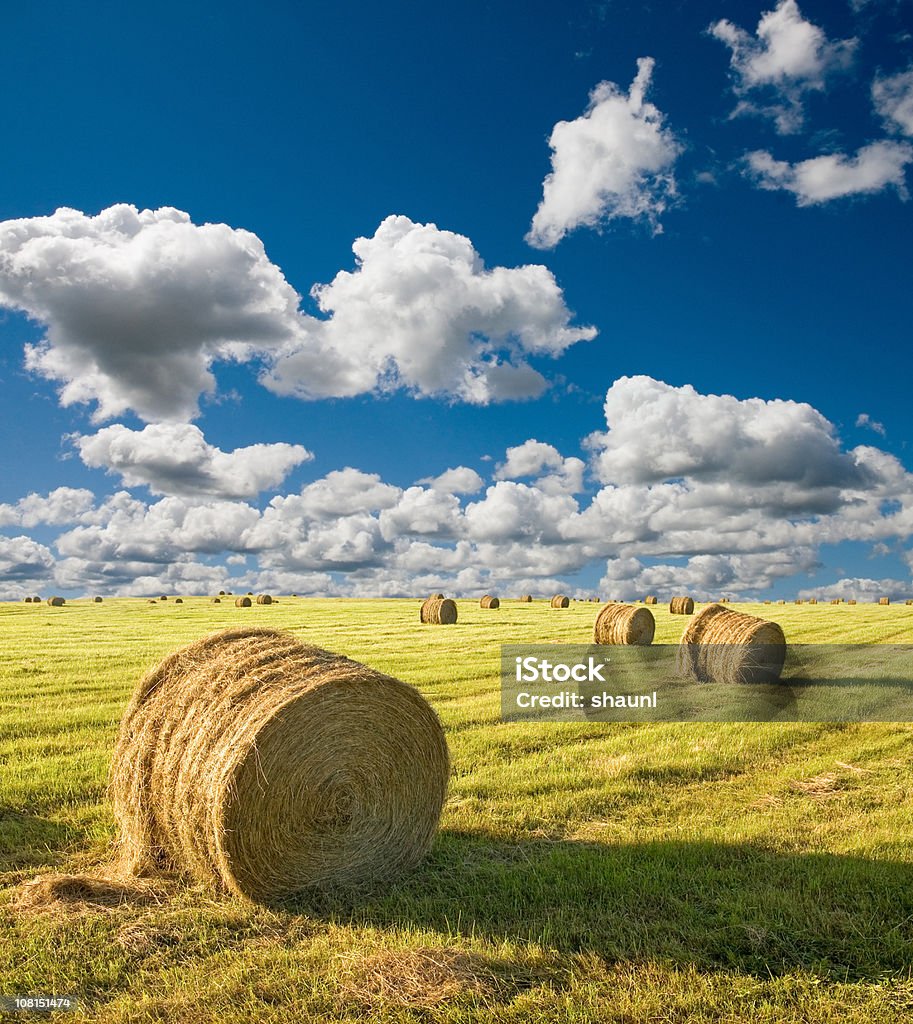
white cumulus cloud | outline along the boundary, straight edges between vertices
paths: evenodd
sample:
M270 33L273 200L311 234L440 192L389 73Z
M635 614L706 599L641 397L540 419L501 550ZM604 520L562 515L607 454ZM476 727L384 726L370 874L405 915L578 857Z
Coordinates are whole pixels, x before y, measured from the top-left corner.
M261 381L278 394L311 398L352 395L401 388L420 396L450 396L472 404L537 396L548 386L545 378L526 361L529 356L558 356L573 344L595 337L595 328L570 326L571 316L552 272L540 265L487 268L467 237L399 216L386 217L372 238L358 238L354 244L356 271L340 271L331 283L315 287L312 292L327 320L308 319L301 339L284 346Z
M804 18L795 0L780 0L775 9L762 14L754 35L724 18L709 26L710 34L725 44L731 51L730 65L733 73L733 90L741 99L732 116L751 113L772 117L780 134L796 133L804 122L803 97L806 92L823 89L827 78L832 72L848 68L858 43L856 39L831 42L822 29ZM758 102L748 97L766 94L770 97L769 102Z
M41 525L63 525L80 521L94 508L95 497L92 491L84 488L75 488L63 486L53 490L45 496L31 493L14 504L0 504L0 526L17 525L29 528Z
M673 133L663 126L663 113L645 98L653 73L654 59L642 58L637 61L637 74L626 95L614 82L602 81L592 90L586 112L575 120L557 122L550 136L552 170L543 182L543 196L525 240L536 248L554 248L566 234L580 226L594 227L616 218L643 219L659 232L659 218L676 189L672 169L682 147Z
M877 193L889 187L894 187L902 199L906 199L905 168L913 159L913 144L890 140L882 140L861 147L853 157L838 153L822 155L793 164L775 159L768 151L754 151L746 156L748 172L761 188L772 191L781 190L795 194L798 206L816 205L844 197Z
M904 134L913 136L913 65L905 71L891 76L877 77L872 86L872 97L876 110L892 129L900 131Z
M93 435L77 436L72 439L84 464L91 468L102 468L121 477L126 487L146 485L155 494L215 496L225 498L253 498L262 491L276 488L295 467L314 457L304 446L285 443L257 444L226 452L207 443L201 430L193 424L151 424L140 430L132 430L119 424L104 428Z

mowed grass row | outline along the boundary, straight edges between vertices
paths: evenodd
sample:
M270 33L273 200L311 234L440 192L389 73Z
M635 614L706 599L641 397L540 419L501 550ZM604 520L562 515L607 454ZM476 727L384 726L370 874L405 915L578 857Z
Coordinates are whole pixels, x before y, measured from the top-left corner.
M240 609L199 597L150 605L137 600L0 606L0 885L0 992L67 991L85 999L83 1018L102 1021L501 1020L907 1020L913 1009L912 731L908 725L500 723L498 678L501 643L588 642L599 605L580 602L562 610L505 600L497 611L459 600L459 621L453 626L420 626L417 601L283 599L276 605ZM405 679L426 694L443 720L453 757L450 796L433 854L414 874L379 896L306 901L267 911L192 888L172 888L155 904L91 912L17 910L17 884L44 869L66 870L103 862L115 832L104 789L116 725L137 678L168 651L215 629L239 623L271 625ZM792 643L889 643L913 641L913 607L736 605L738 609L779 621ZM657 643L676 643L688 620L656 605Z

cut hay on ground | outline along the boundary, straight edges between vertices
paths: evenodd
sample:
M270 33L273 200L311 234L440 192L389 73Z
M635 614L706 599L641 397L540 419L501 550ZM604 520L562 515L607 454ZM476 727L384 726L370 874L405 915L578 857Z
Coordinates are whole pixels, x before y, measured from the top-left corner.
M568 597L564 595L554 595L550 602L550 608L569 608L570 601Z
M427 624L454 624L457 620L457 607L455 602L451 599L428 598L422 605L420 611L420 622Z
M647 608L615 603L611 603L604 606L597 615L594 625L593 639L596 644L617 645L648 645L652 643L655 631L655 620L652 613Z
M257 605L269 605L273 603L273 598L268 594L262 594L257 596L256 601Z
M237 597L234 603L236 607L251 607L252 603L249 597L245 596L240 596L242 597Z
M83 874L68 874L51 873L38 876L20 886L15 904L19 909L30 910L52 909L56 906L69 905L97 908L112 908L125 904L133 905L159 901L161 886L149 880L123 881L95 877Z
M47 599L47 603L49 606L58 607L65 605L65 599L59 596L52 596Z
M273 901L307 889L372 885L389 879L415 865L427 851L436 832L449 776L449 758L443 730L431 707L413 687L339 655L299 643L293 636L273 630L237 627L209 636L171 654L140 681L122 720L113 758L110 792L119 829L120 872L128 876L171 871L251 899Z
M480 599L480 607L484 609L498 609L500 605L500 601L496 596L486 595Z
M694 612L694 602L692 598L688 596L678 596L672 598L670 602L670 614L687 615L692 615Z
M786 641L781 627L777 624L715 604L703 609L688 625L682 637L678 652L678 672L685 678L722 683L769 683L778 680L782 671L786 653Z

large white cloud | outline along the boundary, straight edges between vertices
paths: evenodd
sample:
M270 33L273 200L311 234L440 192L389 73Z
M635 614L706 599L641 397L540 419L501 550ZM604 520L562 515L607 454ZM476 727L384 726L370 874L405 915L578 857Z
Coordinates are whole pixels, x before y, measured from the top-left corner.
M795 163L777 160L767 151L754 151L746 156L748 172L762 189L788 191L795 195L799 206L814 205L849 196L872 194L894 187L902 199L906 199L905 167L913 161L913 144L891 140L882 140L861 147L853 157L838 153L827 154Z
M616 218L645 219L659 232L659 218L676 189L672 169L682 147L672 132L663 126L663 116L656 106L645 99L654 68L653 58L640 58L637 73L627 95L614 82L602 81L592 90L586 112L575 120L557 122L550 136L552 170L543 182L543 196L525 240L537 248L553 248L568 233L581 225L593 227Z
M14 504L0 504L0 527L19 525L27 528L43 525L57 526L81 521L95 506L95 495L88 489L63 486L50 491L46 496L31 493Z
M48 577L55 564L54 556L48 548L29 537L23 535L14 537L0 536L0 578L14 584L44 580ZM18 586L16 592L20 592Z
M785 134L798 131L804 122L803 95L810 90L823 90L828 74L849 67L858 40L829 41L822 29L804 19L795 0L780 0L775 9L762 14L754 35L724 18L710 25L709 32L730 49L734 91L740 99L733 116L749 112L772 117L779 132ZM748 97L766 95L768 102L759 102Z
M108 419L132 409L146 420L184 420L196 415L199 395L213 391L215 383L209 368L214 359L247 359L254 350L271 350L298 330L298 296L267 256L257 235L222 224L194 225L187 214L169 207L149 212L121 203L92 216L65 207L50 216L0 222L0 304L24 312L47 327L46 340L28 349L27 364L34 371L61 384L61 404L97 402L96 420Z
M226 452L207 443L201 430L193 424L151 424L140 430L132 430L120 425L114 425L87 436L76 436L72 439L85 465L92 468L103 468L120 476L127 487L146 485L156 494L212 496L226 498L254 498L262 491L278 487L293 468L314 457L304 446L285 443L257 444Z
M872 88L872 97L876 110L892 129L899 130L904 134L913 136L913 65L905 71L893 75L875 78Z
M547 385L544 377L527 363L528 356L558 356L572 344L595 337L595 328L570 326L571 316L552 272L539 265L487 268L467 237L427 224L418 224L403 216L386 217L372 238L358 238L353 246L357 264L355 272L341 271L331 283L312 290L326 321L308 320L301 338L284 346L262 381L276 393L307 398L355 395L371 391L403 388L420 396L443 395L474 404L539 395Z
M299 310L299 297L253 233L221 224L194 225L187 214L169 207L149 212L121 203L92 216L65 207L50 216L0 222L0 306L22 311L47 328L44 340L27 348L26 366L60 385L61 404L96 403L94 420L106 420L132 410L148 422L181 422L196 416L200 396L215 391L212 363L221 360L266 362L261 381L277 393L305 398L340 397L401 388L420 396L437 395L477 404L535 396L548 385L542 374L528 363L531 356L557 357L570 345L596 336L594 327L575 327L553 274L541 265L487 268L467 237L397 215L384 220L373 237L355 240L356 271L340 271L331 283L312 289L324 318L307 316Z

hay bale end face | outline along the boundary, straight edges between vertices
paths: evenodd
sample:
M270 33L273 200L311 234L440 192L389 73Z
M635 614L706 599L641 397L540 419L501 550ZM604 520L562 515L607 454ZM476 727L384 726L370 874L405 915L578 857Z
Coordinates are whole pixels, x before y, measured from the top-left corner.
M655 632L655 620L648 608L616 603L605 604L597 615L594 625L593 639L595 644L610 645L651 645Z
M570 601L568 597L564 595L554 595L551 600L550 605L551 608L557 608L561 609L569 607Z
M457 620L457 607L455 602L451 599L428 598L422 605L420 611L420 622L426 624L454 624Z
M776 623L729 609L715 603L702 610L688 625L681 639L677 657L678 672L681 676L703 682L710 681L727 684L740 683L772 683L780 678L786 655L786 642L782 628Z
M122 720L112 763L110 791L119 832L120 872L129 876L172 872L253 900L271 902L306 890L371 885L396 877L426 855L437 829L448 781L449 759L444 733L434 711L413 687L344 657L299 643L293 636L272 630L235 628L209 636L171 654L141 680Z
M480 607L484 609L498 609L500 605L500 601L496 596L486 595L480 599Z
M694 612L694 602L692 598L688 596L678 596L672 598L670 602L670 614L687 615L692 615Z
M52 596L47 599L47 605L54 607L60 607L65 605L65 599L59 596Z
M262 594L257 596L256 601L257 605L269 605L273 603L273 598L268 594Z
M246 596L237 597L235 601L235 607L251 607L252 605L250 598Z

